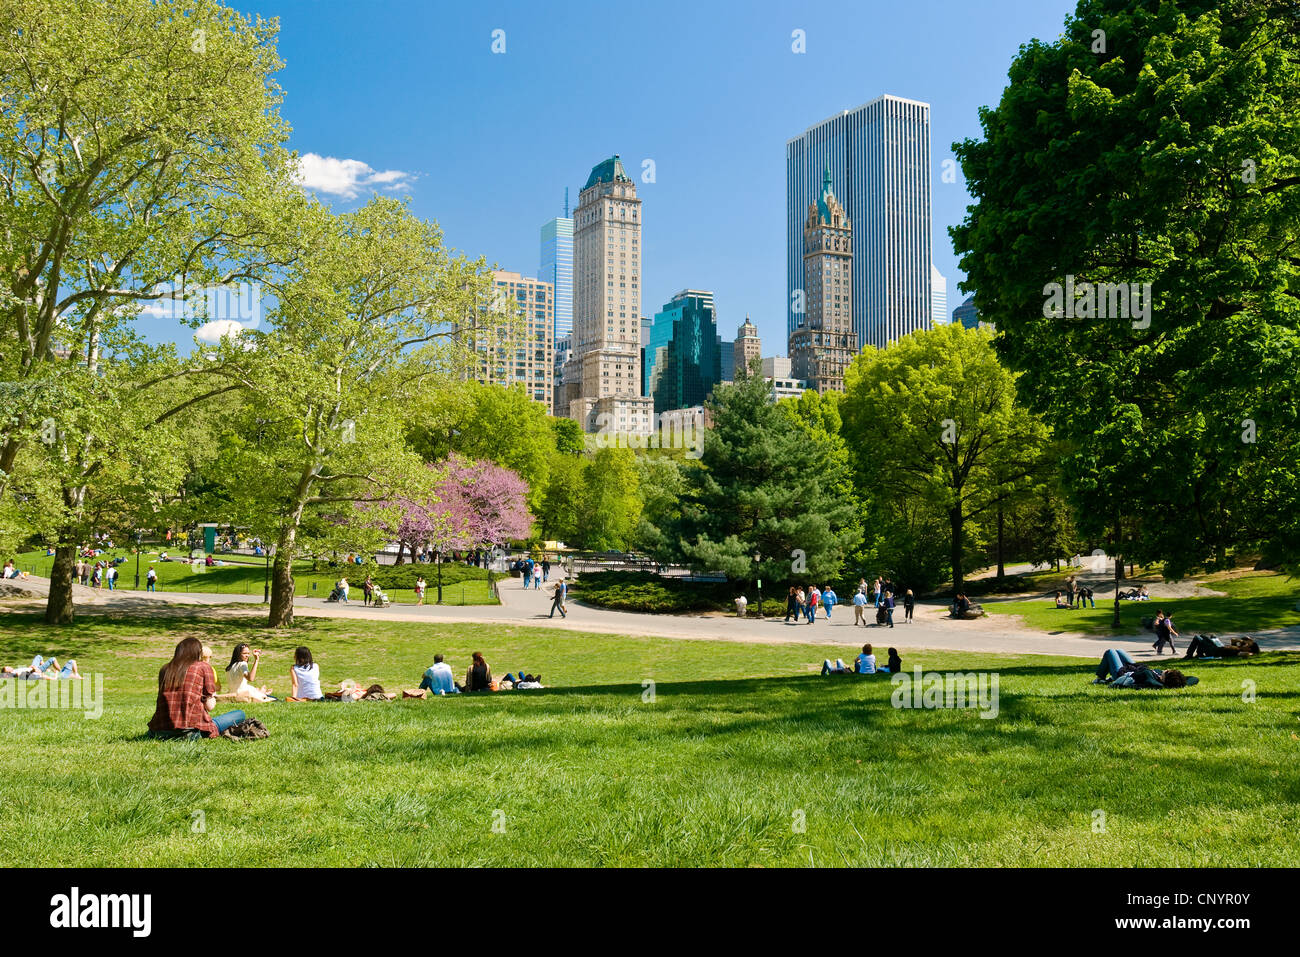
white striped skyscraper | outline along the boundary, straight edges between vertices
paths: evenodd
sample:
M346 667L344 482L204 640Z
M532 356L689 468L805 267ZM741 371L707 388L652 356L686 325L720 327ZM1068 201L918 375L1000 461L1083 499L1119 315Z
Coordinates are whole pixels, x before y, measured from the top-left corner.
M859 345L881 347L909 332L930 327L932 304L929 104L884 95L857 108L826 119L787 142L787 333L793 333L802 318L795 310L803 305L804 261L804 227L808 209L822 194L823 170L830 169L833 192L840 199L853 226L852 289L853 322Z

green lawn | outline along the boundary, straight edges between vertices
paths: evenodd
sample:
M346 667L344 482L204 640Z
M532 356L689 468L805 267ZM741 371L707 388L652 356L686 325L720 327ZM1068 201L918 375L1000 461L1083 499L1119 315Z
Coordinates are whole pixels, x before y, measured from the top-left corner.
M1295 608L1300 597L1300 581L1280 573L1249 573L1224 581L1211 581L1208 587L1227 593L1228 598L1213 596L1143 602L1121 601L1121 634L1141 633L1141 619L1152 618L1160 608L1174 615L1175 628L1185 637L1198 633L1221 633L1255 632L1300 625L1300 612ZM991 614L1019 615L1029 627L1049 633L1073 632L1091 635L1112 635L1113 591L1108 598L1099 591L1095 595L1096 607L1084 609L1056 609L1052 598L982 603L984 610Z
M157 591L263 595L267 570L263 560L243 555L214 555L223 565L195 570L186 562L157 560L158 550L146 547L140 557L141 590L145 587L146 575L151 559L159 578ZM363 565L330 569L323 563L314 571L310 560L299 560L294 562L295 596L327 598L340 575L347 574L351 587L350 600L361 601L361 585L367 573ZM487 583L485 570L447 563L443 568L444 583L443 598L445 604L458 605L499 604ZM398 587L385 586L385 592L394 603L412 604L416 601L410 566L384 567L377 572L377 580L383 583L386 575L398 580ZM17 555L18 568L46 578L54 559L41 550ZM134 554L128 549L114 549L106 553L109 559L123 556L128 560L119 566L118 589L133 590L136 564ZM430 565L419 565L429 585L426 602L436 601L436 569ZM168 549L170 555L177 555L176 549Z
M999 715L986 721L971 711L895 709L887 679L816 676L825 648L603 636L525 628L310 619L284 634L269 633L256 618L82 618L75 627L47 629L36 616L0 614L0 661L23 664L36 652L78 657L83 671L106 674L104 715L96 721L70 711L12 710L0 717L0 772L9 783L0 802L0 830L24 839L4 842L0 863L25 866L300 865L1162 865L1295 866L1300 863L1300 722L1300 654L1273 653L1250 661L1196 663L1200 685L1180 692L1126 692L1090 685L1091 664L1073 659L904 651L906 667L1000 673ZM199 635L223 658L237 639L266 648L263 676L282 692L292 647L310 645L328 684L347 677L396 689L413 686L439 650L462 672L471 650L482 650L496 671L539 670L550 690L388 703L247 706L273 733L265 741L156 742L142 736L153 706L155 674L176 640ZM1245 681L1256 683L1257 699L1242 701ZM646 680L655 681L653 702L644 701Z

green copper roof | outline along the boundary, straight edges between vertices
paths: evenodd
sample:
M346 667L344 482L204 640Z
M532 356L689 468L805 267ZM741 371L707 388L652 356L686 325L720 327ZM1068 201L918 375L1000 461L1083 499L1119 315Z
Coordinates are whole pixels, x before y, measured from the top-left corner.
M833 196L831 185L831 174L828 167L824 170L823 183L823 191L817 202L819 217L823 222L830 222L830 213L827 200Z
M615 155L594 167L583 190L587 189L598 183L605 182L631 182L624 169L618 154Z

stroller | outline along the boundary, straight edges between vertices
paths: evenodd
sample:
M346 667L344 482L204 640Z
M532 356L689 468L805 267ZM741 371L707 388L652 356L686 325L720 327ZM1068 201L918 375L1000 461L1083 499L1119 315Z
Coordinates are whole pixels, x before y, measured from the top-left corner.
M888 617L888 613L886 607L882 604L876 608L876 625L883 625L887 623Z
M326 602L340 602L342 595L341 591L336 585L334 588L326 599Z

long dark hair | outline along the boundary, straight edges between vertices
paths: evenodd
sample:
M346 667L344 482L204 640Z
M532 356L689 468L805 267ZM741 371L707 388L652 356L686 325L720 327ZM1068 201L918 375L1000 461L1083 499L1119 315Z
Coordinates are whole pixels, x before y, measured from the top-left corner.
M310 650L305 646L299 646L295 651L295 664L300 667L309 668L313 665L313 659Z
M472 653L472 657L474 664L479 665L487 665L481 653L476 651Z
M234 649L230 663L227 667L227 672L242 660L242 652L250 646L245 643L238 643Z
M201 640L195 636L181 640L176 647L173 659L159 671L159 691L172 690L179 688L183 685L186 674L190 666L201 659L203 646Z

